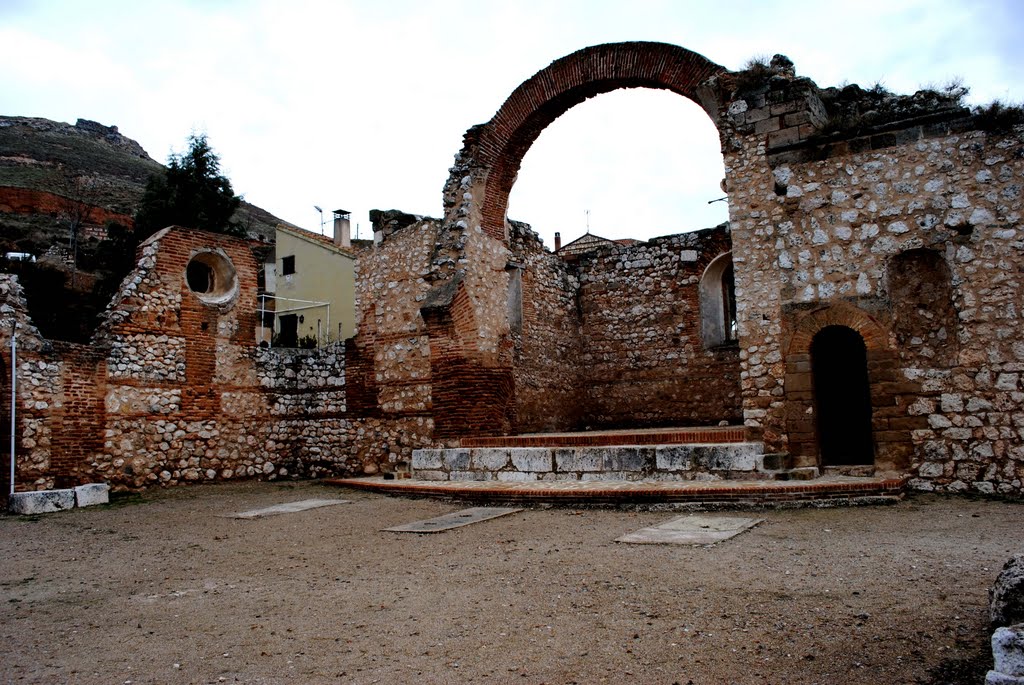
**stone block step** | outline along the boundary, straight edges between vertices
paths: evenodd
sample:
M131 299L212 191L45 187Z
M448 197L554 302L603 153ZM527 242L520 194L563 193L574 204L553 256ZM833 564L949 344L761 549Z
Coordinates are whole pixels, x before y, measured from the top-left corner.
M442 481L506 481L515 482L573 480L583 481L688 480L699 479L758 478L762 468L763 444L758 442L600 446L486 447L414 450L412 460L413 477L421 480Z

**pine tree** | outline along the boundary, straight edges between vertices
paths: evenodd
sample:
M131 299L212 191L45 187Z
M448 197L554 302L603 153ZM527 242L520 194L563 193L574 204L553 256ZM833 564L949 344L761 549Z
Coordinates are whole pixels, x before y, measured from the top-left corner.
M243 227L230 220L241 203L241 197L235 195L229 180L220 173L220 160L209 145L205 134L191 134L188 140L189 150L181 155L170 154L165 172L150 177L135 220L135 239L140 242L156 231L173 224L218 233L233 235L244 235Z

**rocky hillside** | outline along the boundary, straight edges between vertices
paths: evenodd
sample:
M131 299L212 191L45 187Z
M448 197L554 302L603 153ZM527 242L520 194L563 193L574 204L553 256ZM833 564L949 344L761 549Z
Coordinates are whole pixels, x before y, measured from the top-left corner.
M135 242L131 237L133 218L149 177L163 168L137 142L121 134L116 128L80 119L74 125L37 118L0 116L0 271L16 273L24 287L32 318L47 338L83 342L88 340L104 307L133 264ZM243 202L234 218L254 240L273 242L276 224L284 222L264 210ZM80 219L76 267L72 267L69 220L72 215ZM30 255L39 261L5 258L11 252Z
M85 233L99 239L102 227L110 220L129 226L148 178L163 168L137 142L121 134L116 127L80 119L74 125L38 118L0 116L0 254L12 251L42 254L54 243L68 242L66 224L60 219L62 198L74 194L72 185L86 183L89 204L95 206L84 224L96 229ZM271 241L279 219L262 209L243 202L234 219L246 227L252 238Z

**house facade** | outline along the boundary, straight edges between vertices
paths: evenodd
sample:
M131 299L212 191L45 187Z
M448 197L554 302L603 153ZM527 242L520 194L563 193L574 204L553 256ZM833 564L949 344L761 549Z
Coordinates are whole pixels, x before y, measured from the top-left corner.
M346 226L336 226L336 236L332 238L296 227L281 225L277 226L273 283L275 288L267 293L273 297L274 335L278 345L295 348L301 342L305 346L318 346L342 340L354 334L355 319L354 300L355 296L354 273L355 255L348 237L347 216L343 219L336 219L336 224L344 221Z

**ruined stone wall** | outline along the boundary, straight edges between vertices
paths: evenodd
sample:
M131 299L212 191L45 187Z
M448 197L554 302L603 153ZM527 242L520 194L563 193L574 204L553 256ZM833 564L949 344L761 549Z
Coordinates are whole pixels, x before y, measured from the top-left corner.
M908 431L914 450L909 472L916 473L915 487L1019 492L1024 474L1024 395L1020 380L1024 365L1020 305L1024 300L1024 238L1020 227L1024 181L1024 140L974 131L921 140L903 146L809 164L780 166L775 177L788 178L785 206L796 204L795 220L778 224L781 294L784 304L829 301L839 297L859 302L891 330L899 356L894 402L897 408L887 426L876 427L876 440L885 441L889 433ZM907 255L925 249L937 267L916 269L904 276L899 268ZM906 281L914 277L929 277L915 288ZM958 316L948 316L951 305Z
M578 301L579 279L575 270L557 255L544 250L539 238L524 224L513 223L507 306L514 351L514 362L517 432L530 432L577 430L581 428L584 409L581 380L581 343Z
M43 340L28 320L20 287L13 276L0 279L5 345L13 322L18 324L19 345L18 426L18 488L41 488L102 480L119 489L230 479L362 474L410 460L412 448L430 444L432 425L428 415L353 415L347 410L345 344L313 350L260 349L255 346L256 262L244 241L177 228L160 232L140 247L138 268L125 280L91 346ZM235 284L228 293L192 291L185 270L198 256L203 259L224 258L232 265ZM393 310L382 304L383 327L394 327ZM404 291L394 302L405 302ZM390 348L380 354L386 362Z
M544 251L537 237L525 224L511 223L506 309L515 354L514 361L517 430L521 432L579 430L586 428L716 424L721 421L740 422L738 345L730 344L709 346L703 345L700 280L709 263L730 250L726 228L661 238L635 246L613 248L567 262L560 256Z
M360 313L356 336L346 342L346 358L352 361L346 390L349 397L349 413L353 434L343 450L362 464L357 473L372 473L400 462L410 462L412 449L433 443L434 430L430 341L420 310L430 287L428 280L438 232L438 220L394 213L402 221L378 219L374 225L376 244L361 252L356 264L356 311Z
M807 121L816 117L813 93L773 101L771 91L724 107L719 125L725 150L737 284L745 418L748 427L762 432L771 448L790 451L800 464L813 465L817 457L809 341L825 325L854 328L867 342L876 464L881 469L912 474L914 488L1020 492L1024 473L1020 372L1024 371L1018 310L1022 297L1021 189L1024 184L1024 142L1019 135L994 135L972 129L966 114L898 123L880 133L869 131L837 143L815 141L812 132L772 141L772 132L803 110Z
M53 435L52 425L47 419L59 401L62 382L60 361L32 323L28 313L23 290L15 275L0 274L0 337L3 372L0 385L3 396L3 426L7 436L10 429L11 337L13 331L17 337L17 366L16 429L18 434L16 448L18 460L16 482L19 486L44 489L55 487L55 478L50 467ZM9 486L8 469L4 469L3 482Z
M126 280L93 344L107 349L105 398L105 442L88 464L95 476L118 487L135 488L151 484L224 479L257 474L279 474L278 467L261 446L269 436L268 409L252 359L255 326L256 261L245 242L178 228L161 231L140 246L140 266ZM227 275L222 295L192 291L185 276L189 263L207 258L229 262L235 271L233 283Z
M740 423L740 406L738 346L725 344L707 348L702 341L701 277L710 262L731 249L726 229L709 230L659 238L635 246L611 248L583 257L579 265L582 353L580 359L586 425L594 427L623 427L716 424L721 421Z
M371 250L364 251L357 262L356 277L356 310L362 313L357 332L357 341L372 347L377 400L383 413L401 415L422 413L428 410L431 402L429 346L419 309L428 289L429 264L436 238L436 220L415 221L390 234Z

